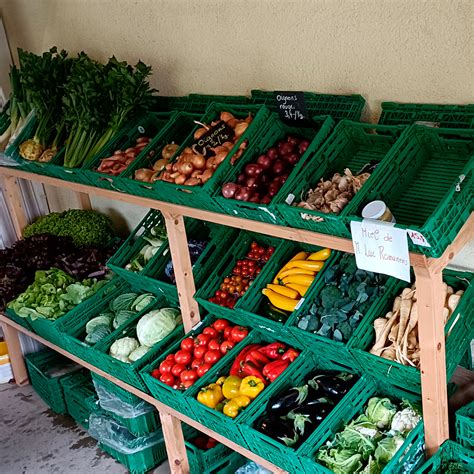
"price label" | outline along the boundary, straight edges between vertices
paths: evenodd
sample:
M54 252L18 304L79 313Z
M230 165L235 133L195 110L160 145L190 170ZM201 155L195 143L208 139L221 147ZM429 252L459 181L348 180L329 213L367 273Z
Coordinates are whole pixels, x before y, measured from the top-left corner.
M193 146L194 150L203 155L206 155L208 150L219 146L228 141L232 141L235 136L234 130L223 121L219 121L216 125L212 127L197 140L195 141Z
M299 125L308 122L307 112L304 94L303 92L275 92L275 99L278 112L281 119L287 122L298 122Z
M412 230L409 229L407 232L409 236L413 243L422 246L427 247L431 247L431 246L427 240L420 232Z

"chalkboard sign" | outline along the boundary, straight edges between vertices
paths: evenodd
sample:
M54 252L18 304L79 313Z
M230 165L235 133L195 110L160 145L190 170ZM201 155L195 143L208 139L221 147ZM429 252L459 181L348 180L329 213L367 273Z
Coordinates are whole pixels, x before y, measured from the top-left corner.
M296 122L300 125L307 123L308 119L304 94L303 92L281 92L275 91L275 100L278 112L281 119L286 122Z
M197 152L203 155L209 155L209 150L216 147L221 145L225 142L232 141L235 135L234 130L223 121L219 121L216 125L212 127L197 140L194 142L193 149Z

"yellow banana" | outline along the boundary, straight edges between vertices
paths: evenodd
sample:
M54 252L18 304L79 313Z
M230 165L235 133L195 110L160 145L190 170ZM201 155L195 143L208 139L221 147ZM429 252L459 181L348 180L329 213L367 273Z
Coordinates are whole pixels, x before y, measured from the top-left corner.
M286 285L286 288L290 288L297 291L301 296L304 296L309 288L309 286L297 284L295 283L291 283Z
M289 298L294 299L300 298L300 296L299 292L294 289L292 289L282 285L268 284L267 283L267 288L283 296L285 296Z
M313 281L315 277L316 276L307 275L301 274L303 275L291 275L286 277L282 279L282 281L285 285L290 284L296 284L306 286L310 286Z
M289 269L293 269L295 268L313 271L313 272L317 272L321 270L324 266L324 262L320 261L313 261L305 260L303 261L294 261L289 263L288 266Z
M273 305L279 309L290 312L293 312L295 308L299 301L299 300L292 299L281 295L277 293L270 289L265 288L262 292L270 301Z
M325 249L315 252L311 254L307 257L307 260L310 260L323 261L327 260L331 254L331 250L326 248Z

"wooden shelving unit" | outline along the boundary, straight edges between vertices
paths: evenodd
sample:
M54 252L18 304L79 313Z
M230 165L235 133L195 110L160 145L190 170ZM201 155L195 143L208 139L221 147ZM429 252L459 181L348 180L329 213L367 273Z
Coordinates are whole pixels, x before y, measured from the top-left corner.
M353 252L352 240L286 227L263 223L121 193L26 172L12 168L0 167L0 176L3 176L8 204L18 238L27 222L17 182L21 178L67 189L78 194L78 201L83 208L90 208L90 195L95 195L144 207L160 210L165 217L173 264L176 271L177 287L185 331L190 330L200 319L198 306L193 297L195 289L183 217L188 217L253 231L290 240L308 243L346 252ZM472 214L456 238L439 259L430 258L410 252L410 262L413 267L416 279L419 309L419 328L421 352L421 376L426 450L431 456L449 436L447 388L445 354L445 340L442 309L442 272L460 249L474 237L474 218ZM3 315L0 316L10 353L14 375L18 384L27 383L28 378L18 339L18 331L26 334L122 387L155 406L160 412L171 470L175 473L188 473L189 469L180 421L184 421L202 432L206 433L238 452L277 473L286 472L254 454L157 400L76 357L16 324Z

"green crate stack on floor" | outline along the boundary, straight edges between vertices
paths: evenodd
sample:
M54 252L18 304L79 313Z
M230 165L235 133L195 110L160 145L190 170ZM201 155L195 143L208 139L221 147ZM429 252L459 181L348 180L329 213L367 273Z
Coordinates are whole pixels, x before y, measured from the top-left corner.
M474 451L467 449L452 441L447 440L443 443L438 451L425 463L416 471L416 474L427 474L450 473L470 473L474 472Z
M460 409L456 413L456 438L457 442L463 446L468 449L474 450L474 401L472 401Z

